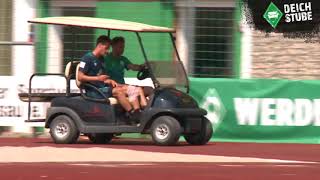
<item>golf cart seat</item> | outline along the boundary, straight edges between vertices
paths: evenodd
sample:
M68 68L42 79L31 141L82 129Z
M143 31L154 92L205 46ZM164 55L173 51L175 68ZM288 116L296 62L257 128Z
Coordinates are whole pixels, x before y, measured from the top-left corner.
M116 98L110 97L106 99L96 99L86 96L84 92L83 93L83 88L86 86L88 86L93 89L96 89L99 93L99 90L95 87L94 86L87 83L83 83L80 81L79 80L78 76L80 65L80 63L78 63L75 69L75 78L77 87L80 89L81 94L83 98L90 100L102 102L106 102L112 104L110 105L114 105L118 104L118 100Z
M76 79L76 68L80 62L81 61L72 61L68 62L65 68L65 72L64 72L66 77L68 77L70 79Z
M67 94L66 92L62 93L19 93L18 95L20 100L24 102L50 102L53 98L60 97L70 96L71 97L78 96L81 94L77 93L71 93ZM66 81L70 81L71 79L75 79L75 68L79 63L79 61L71 61L66 65L65 72L64 74L42 74L45 75L51 76L49 75L57 76L57 75L66 77ZM34 75L38 76L37 74Z

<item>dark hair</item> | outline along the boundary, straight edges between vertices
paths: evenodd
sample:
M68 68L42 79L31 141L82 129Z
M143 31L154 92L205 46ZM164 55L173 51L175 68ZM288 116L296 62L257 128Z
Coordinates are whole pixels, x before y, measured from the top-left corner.
M105 35L102 35L98 37L96 43L96 47L98 44L102 44L105 45L111 43L111 41L109 37Z
M120 42L124 43L125 42L125 38L121 36L116 36L118 37L114 37L111 42L112 45L116 44Z

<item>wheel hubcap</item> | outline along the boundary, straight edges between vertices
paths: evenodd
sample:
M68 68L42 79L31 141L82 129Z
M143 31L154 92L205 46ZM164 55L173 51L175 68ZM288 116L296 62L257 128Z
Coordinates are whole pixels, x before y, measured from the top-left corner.
M55 135L60 138L61 138L65 137L68 133L68 131L69 129L67 124L65 123L59 123L55 128Z
M161 125L160 125L156 128L156 132L155 134L157 138L162 140L168 137L169 133L169 129L167 125L163 124Z

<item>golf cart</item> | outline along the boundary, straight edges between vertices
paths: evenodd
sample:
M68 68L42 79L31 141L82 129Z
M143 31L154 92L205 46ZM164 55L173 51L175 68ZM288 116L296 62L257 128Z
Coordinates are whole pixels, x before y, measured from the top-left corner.
M114 136L123 133L132 133L151 134L153 141L158 145L175 145L182 135L190 145L204 145L209 141L212 135L212 127L210 122L205 116L207 112L199 107L197 103L192 97L188 95L189 89L189 82L186 72L178 54L173 34L174 29L133 22L108 19L81 17L48 17L46 18L38 18L28 21L32 23L58 25L87 28L95 28L107 30L110 37L110 30L124 31L128 31L136 34L147 67L137 73L137 78L140 80L151 78L154 88L154 92L148 98L148 105L141 113L140 124L128 125L123 110L114 97L108 98L94 86L88 83L81 83L78 79L79 61L71 60L67 65L65 69L65 74L36 73L31 76L29 82L29 93L19 93L20 100L28 103L28 120L25 122L45 122L45 128L50 128L50 133L52 138L55 143L67 144L76 142L80 134L87 135L92 142L97 143L107 143L111 141ZM140 34L145 32L162 33L167 33L171 39L176 56L176 59L172 61L150 61L147 57ZM66 93L32 93L32 79L37 76L63 76L66 80ZM47 111L46 118L38 119L31 119L30 114L31 102L50 102L51 104ZM86 95L85 88L90 88L95 90L105 98L99 99L91 98ZM70 83L75 81L77 86L80 90L80 93L70 93Z

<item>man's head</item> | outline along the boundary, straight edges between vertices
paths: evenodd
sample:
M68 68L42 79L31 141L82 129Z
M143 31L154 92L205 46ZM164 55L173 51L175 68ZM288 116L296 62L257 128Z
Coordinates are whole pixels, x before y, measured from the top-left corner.
M99 36L96 43L96 47L94 51L96 52L98 56L105 56L108 52L111 42L110 38L108 36L102 35L103 36Z
M117 56L121 56L124 52L125 44L125 39L123 37L119 36L120 37L115 37L113 38L111 43L112 45L112 50L113 54Z

